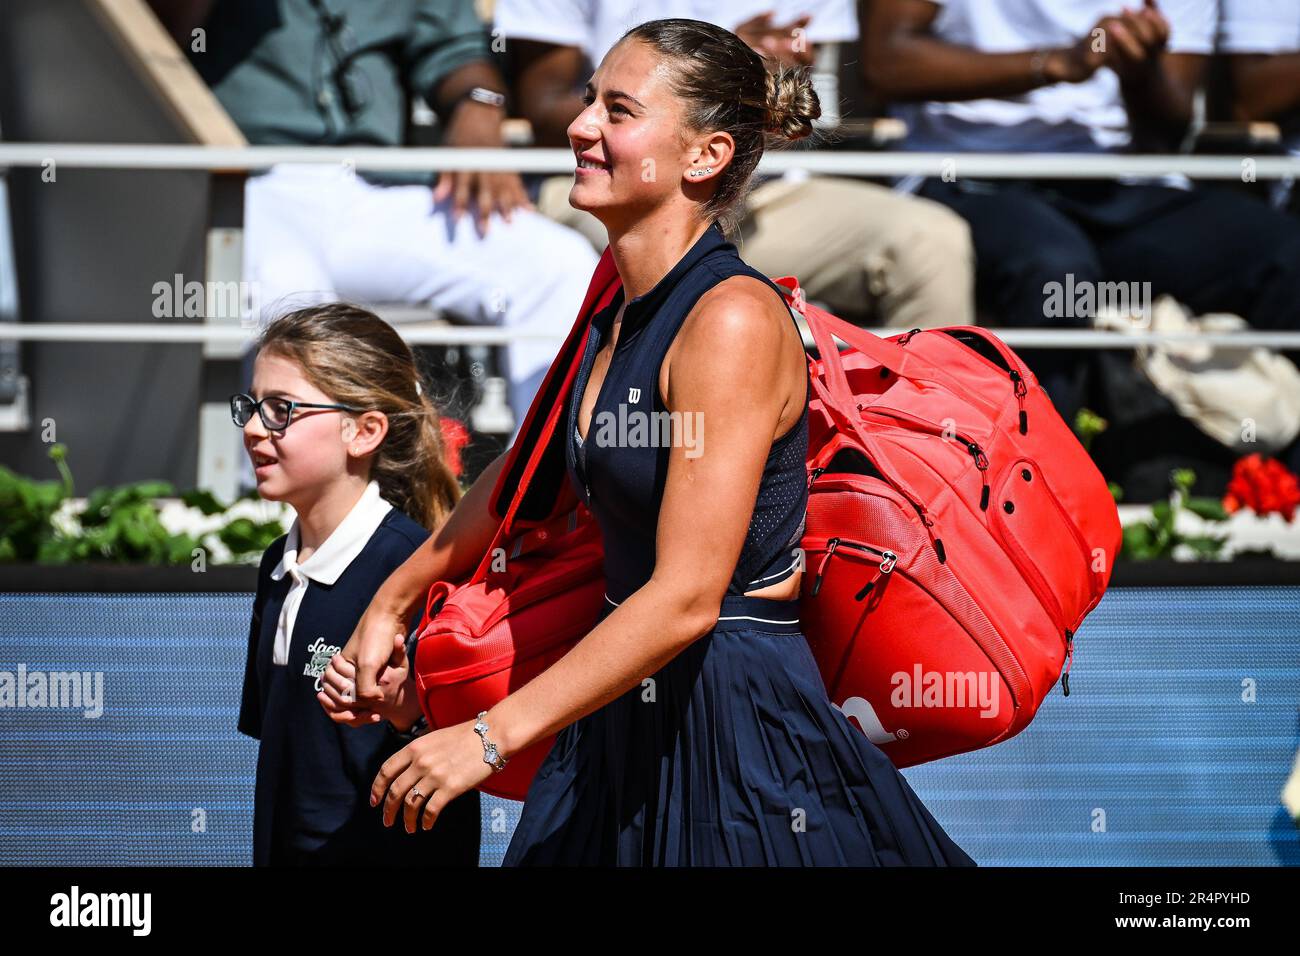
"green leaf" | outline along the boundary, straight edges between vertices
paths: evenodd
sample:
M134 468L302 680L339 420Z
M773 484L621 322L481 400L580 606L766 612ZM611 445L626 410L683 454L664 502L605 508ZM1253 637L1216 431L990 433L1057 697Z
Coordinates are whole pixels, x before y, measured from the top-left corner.
M1195 551L1201 558L1216 557L1221 553L1226 539L1221 537L1200 535L1186 537L1183 542Z
M1146 560L1155 556L1153 549L1153 537L1151 526L1144 522L1124 526L1122 532L1122 541L1121 556L1133 560Z
M181 495L182 501L188 506L198 509L203 515L208 516L219 514L227 510L227 506L222 504L211 492L205 489L193 489Z
M1189 497L1184 502L1184 506L1191 512L1204 519L1214 521L1225 521L1229 516L1219 500L1206 497Z

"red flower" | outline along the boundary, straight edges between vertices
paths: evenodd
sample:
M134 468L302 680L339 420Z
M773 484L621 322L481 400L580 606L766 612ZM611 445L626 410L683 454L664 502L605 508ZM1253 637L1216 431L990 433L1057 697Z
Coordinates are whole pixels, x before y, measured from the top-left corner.
M440 422L444 452L448 464L457 478L462 477L463 465L460 454L461 450L469 441L469 433L462 422L454 418L442 416Z
M1257 453L1239 459L1236 463L1222 503L1225 510L1231 514L1244 506L1261 515L1276 513L1283 515L1287 521L1292 521L1300 501L1300 478L1275 459L1265 459Z

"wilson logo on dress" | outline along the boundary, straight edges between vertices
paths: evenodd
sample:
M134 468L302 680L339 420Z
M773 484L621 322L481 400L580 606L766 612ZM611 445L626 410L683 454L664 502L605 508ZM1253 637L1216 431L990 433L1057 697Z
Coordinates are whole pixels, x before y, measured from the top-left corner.
M628 399L629 404L636 404L639 400L641 396L641 390L638 388L629 388Z

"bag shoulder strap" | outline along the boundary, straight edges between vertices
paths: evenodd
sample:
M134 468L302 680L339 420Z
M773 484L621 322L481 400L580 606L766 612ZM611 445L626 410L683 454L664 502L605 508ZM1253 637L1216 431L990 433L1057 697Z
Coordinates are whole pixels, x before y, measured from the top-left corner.
M581 308L573 327L547 373L526 415L516 440L508 451L506 460L489 499L489 505L494 515L501 515L501 522L492 542L471 579L475 581L485 579L495 549L502 546L514 532L516 515L566 406L559 396L568 395L590 334L592 318L611 301L622 284L608 246L598 261Z

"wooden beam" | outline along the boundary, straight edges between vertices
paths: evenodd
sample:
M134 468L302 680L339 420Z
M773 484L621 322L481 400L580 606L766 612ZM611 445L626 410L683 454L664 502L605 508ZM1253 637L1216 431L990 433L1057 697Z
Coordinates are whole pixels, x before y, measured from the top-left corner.
M144 0L85 0L144 82L175 119L188 142L200 145L223 146L245 146L247 140Z

